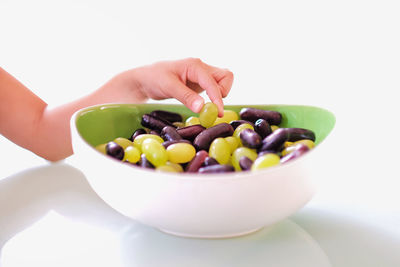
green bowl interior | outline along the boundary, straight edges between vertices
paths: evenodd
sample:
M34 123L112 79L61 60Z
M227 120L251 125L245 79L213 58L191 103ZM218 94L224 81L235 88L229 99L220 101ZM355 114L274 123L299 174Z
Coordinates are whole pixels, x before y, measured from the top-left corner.
M182 115L185 119L190 116L198 116L185 106L181 105L155 104L110 104L106 105L96 106L84 109L77 114L75 123L78 131L82 138L91 145L94 146L105 143L119 137L129 138L137 128L142 128L141 123L141 116L152 111L161 109L176 112ZM233 110L238 112L244 107L253 107L268 110L280 111L282 115L282 121L279 127L292 127L305 128L314 131L316 138L316 144L318 144L326 138L333 128L335 124L335 116L329 111L318 107L295 105L225 105L225 109Z

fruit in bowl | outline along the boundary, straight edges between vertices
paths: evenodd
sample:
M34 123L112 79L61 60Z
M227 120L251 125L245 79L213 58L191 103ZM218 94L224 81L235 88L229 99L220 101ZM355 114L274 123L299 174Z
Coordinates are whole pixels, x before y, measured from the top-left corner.
M316 107L287 105L225 106L227 116L217 119L212 122L193 113L182 105L132 104L110 104L86 108L75 113L71 120L73 148L80 168L86 175L89 182L95 191L112 207L123 214L143 223L173 234L195 237L224 237L235 236L251 232L276 222L288 216L304 205L313 195L314 189L308 174L313 158L317 156L320 144L328 135L335 125L335 117L330 111ZM162 143L172 141L174 133L191 125L204 127L196 136L184 138L187 142L177 142L187 149L183 153L171 152L163 159L155 157L150 160L155 169L136 166L137 162L144 165L154 151L159 151L165 148ZM294 154L283 150L286 143L302 139L288 140L288 129L294 129L291 136L301 135L317 146L293 160L279 164L285 157ZM177 114L183 117L176 122L186 121L186 125L180 125L165 129L165 125L155 126L154 111ZM196 172L167 172L165 166L168 160L187 171L200 152L201 162L196 164ZM280 128L268 134L263 126L266 121L258 121L260 116L254 113L267 111L274 115L274 119L266 122L272 125L279 124ZM218 163L210 166L224 166L224 171L197 171L207 169L206 160L210 154L214 156L209 161L216 158ZM219 127L219 132L230 132L213 136L212 130ZM134 159L125 164L127 154L132 154ZM153 135L158 137L148 139L139 136ZM232 149L231 146L236 140L238 148ZM126 139L133 144L123 145ZM235 152L240 148L248 152ZM141 134L134 133L142 127ZM268 158L266 163L258 158ZM305 144L299 144L304 150ZM235 113L241 115L237 119ZM106 151L100 154L98 150ZM170 140L164 136L170 136Z
M201 173L218 173L248 170L253 171L270 167L289 161L300 156L315 146L315 132L302 128L279 128L283 115L277 111L266 110L254 108L242 108L239 114L232 110L224 110L224 116L217 119L218 110L214 103L209 102L205 104L198 117L191 116L184 125L182 114L164 110L155 110L148 114L142 114L141 125L146 128L139 128L135 130L130 138L118 137L106 143L97 145L96 149L116 159L139 166L163 171Z

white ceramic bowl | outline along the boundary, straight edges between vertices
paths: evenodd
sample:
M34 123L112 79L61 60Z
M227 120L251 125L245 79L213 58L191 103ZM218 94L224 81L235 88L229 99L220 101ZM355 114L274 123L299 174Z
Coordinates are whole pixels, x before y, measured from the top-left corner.
M141 115L155 109L161 109L179 112L185 116L193 115L190 111L179 105L156 105L152 104L132 105L110 104L86 108L75 113L71 120L71 127L73 148L78 166L85 174L91 186L104 201L121 213L133 219L172 234L191 237L208 238L230 237L246 234L275 223L289 216L307 203L313 195L314 187L309 174L312 169L313 160L318 156L319 144L312 150L301 157L285 164L255 172L239 172L223 174L211 174L203 175L195 174L158 172L122 163L95 150L93 146L121 136L128 137L140 124ZM335 125L335 118L329 111L315 107L301 106L271 105L273 106L256 106L260 108L281 111L283 115L282 124L292 127L302 127L314 130L317 136L317 144L322 142ZM242 106L225 106L226 109L239 110Z

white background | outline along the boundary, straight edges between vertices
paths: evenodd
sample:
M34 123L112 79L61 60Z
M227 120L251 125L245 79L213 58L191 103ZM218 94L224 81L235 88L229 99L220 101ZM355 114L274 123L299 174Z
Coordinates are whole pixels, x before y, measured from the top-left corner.
M393 190L400 177L397 167L399 155L399 131L398 90L400 86L400 8L396 1L160 1L30 1L0 0L0 65L52 106L61 104L80 97L96 89L116 74L127 69L161 60L197 57L210 64L232 70L236 78L231 93L225 100L225 104L312 104L329 109L337 115L336 138L329 175L333 179L357 178L361 190L370 183L377 190ZM17 147L1 136L1 170L3 175L9 175L19 170L43 161L31 153Z
M106 1L30 1L0 0L0 65L51 105L58 105L82 96L96 89L116 74L127 69L161 60L198 57L209 64L230 69L236 75L231 93L225 100L225 104L309 104L326 108L335 113L337 121L334 133L325 140L331 151L326 155L321 181L322 193L311 204L318 200L349 213L363 212L372 218L382 218L397 230L400 223L400 198L398 194L400 182L400 118L398 105L400 82L400 6L397 1L340 1L132 1L124 0ZM0 176L6 176L44 162L44 160L0 137Z

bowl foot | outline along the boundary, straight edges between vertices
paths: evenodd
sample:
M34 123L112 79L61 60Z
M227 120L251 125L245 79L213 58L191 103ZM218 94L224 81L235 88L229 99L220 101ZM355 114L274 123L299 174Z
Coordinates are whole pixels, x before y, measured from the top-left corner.
M211 235L206 234L202 235L186 233L170 231L165 229L158 228L159 231L172 235L181 237L190 238L210 239L218 239L231 238L238 237L250 234L258 231L264 228L265 227L261 227L257 228L240 232L230 233L218 235L219 234L209 234Z

